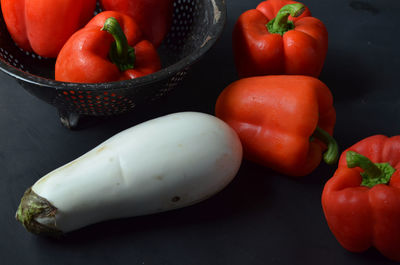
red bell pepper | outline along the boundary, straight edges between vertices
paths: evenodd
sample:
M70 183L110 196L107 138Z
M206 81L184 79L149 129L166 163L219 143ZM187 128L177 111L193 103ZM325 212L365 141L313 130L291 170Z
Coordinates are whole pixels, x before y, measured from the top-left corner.
M400 262L400 136L388 137L381 135L375 135L364 139L344 151L340 158L338 168L334 175L325 185L322 195L322 205L327 222L332 232L341 245L347 250L355 252L362 252L374 245L385 257Z
M55 68L55 79L59 81L86 83L92 83L107 82L137 78L158 71L161 67L160 59L154 46L148 40L144 40L141 32L138 26L131 17L118 12L110 11L105 11L94 17L85 27L78 31L69 39L60 52L57 58Z
M101 0L101 5L104 10L109 10L121 12L129 15L136 21L148 40L152 42L155 47L158 47L168 32L171 26L173 10L173 0L134 0L136 1L128 0Z
M243 13L238 19L234 27L232 39L235 63L239 77L245 77L262 75L279 74L310 75L308 76L318 77L322 69L326 55L328 46L328 33L323 23L316 18L312 17L310 11L302 4L297 2L284 0L268 0L259 4L256 9L249 10Z
M93 15L96 5L96 0L5 0L1 0L1 7L5 23L12 38L19 47L27 51L33 51L41 56L55 58L64 44L72 34L87 23Z
M330 164L336 163L338 148L336 143L331 135L333 131L336 118L332 95L328 87L316 78L305 76L286 75L278 76L265 76L245 78L228 85L216 100L215 115L228 123L238 134L242 142L245 158L285 174L293 176L303 176L312 172L320 163L323 151L328 147L323 159Z

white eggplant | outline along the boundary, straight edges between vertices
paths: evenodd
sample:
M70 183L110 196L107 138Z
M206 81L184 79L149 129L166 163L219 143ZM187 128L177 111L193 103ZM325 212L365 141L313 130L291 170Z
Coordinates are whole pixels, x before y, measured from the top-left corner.
M236 175L242 160L242 147L237 135L226 123L211 115L195 112L181 112L154 119L135 126L115 135L92 150L73 161L51 172L40 179L25 192L15 217L31 232L39 234L62 234L95 223L107 220L155 213L183 207L202 201L224 188Z

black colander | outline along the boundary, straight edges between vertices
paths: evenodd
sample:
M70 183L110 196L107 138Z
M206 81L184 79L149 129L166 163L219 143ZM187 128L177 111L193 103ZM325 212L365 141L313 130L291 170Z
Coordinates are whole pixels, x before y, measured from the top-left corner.
M34 95L57 108L62 124L69 128L77 127L80 115L97 116L108 116L120 114L133 110L136 106L153 101L165 95L179 84L185 76L190 66L209 50L221 33L226 19L226 9L224 0L175 0L173 19L171 29L158 50L162 63L162 70L147 76L131 80L96 84L89 84L58 82L54 80L54 70L55 60L41 57L35 54L24 51L16 46L8 33L4 20L0 17L0 69L13 77L27 90ZM101 11L98 7L97 12Z

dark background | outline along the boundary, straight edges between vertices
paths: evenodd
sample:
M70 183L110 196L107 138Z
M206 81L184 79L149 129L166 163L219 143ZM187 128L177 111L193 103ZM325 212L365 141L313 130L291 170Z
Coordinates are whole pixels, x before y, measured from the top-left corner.
M0 72L0 239L0 264L122 264L173 265L214 264L393 264L373 249L360 254L349 253L339 245L329 230L324 218L320 202L320 198L324 183L334 174L335 168L322 164L310 175L300 179L289 178L252 163L244 161L238 175L226 189L206 201L190 207L165 213L113 221L97 224L69 234L58 240L35 236L29 233L13 218L23 192L39 178L54 169L76 158L120 131L152 118L179 111L198 111L213 114L216 98L225 86L237 79L232 57L231 38L232 28L240 13L255 7L259 2L255 0L227 0L228 17L223 34L214 47L193 67L182 85L156 104L140 108L131 113L109 119L84 120L79 130L69 131L60 124L56 109L29 94L9 76ZM329 48L324 68L320 78L333 92L337 114L335 136L342 150L365 137L375 134L396 135L400 130L400 111L399 74L400 64L398 11L400 11L400 0L355 1L345 0L304 0L314 15L324 22L329 32Z

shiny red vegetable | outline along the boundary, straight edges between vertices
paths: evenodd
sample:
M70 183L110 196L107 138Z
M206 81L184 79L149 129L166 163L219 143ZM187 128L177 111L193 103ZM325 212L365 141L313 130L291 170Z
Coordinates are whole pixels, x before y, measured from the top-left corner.
M168 32L171 26L173 10L173 0L101 0L101 5L104 10L109 10L121 12L131 16L136 21L148 40L152 42L154 46L158 47Z
M341 156L338 168L333 177L326 183L322 195L322 205L327 222L332 232L343 247L350 251L359 252L364 251L373 246L379 250L382 254L390 259L400 262L400 136L388 137L381 135L375 135L364 139L347 149Z
M96 4L96 0L1 0L1 7L5 23L10 34L13 39L18 46L27 51L33 51L41 56L55 58L64 44L72 34L87 23L93 15Z
M94 17L85 27L78 31L69 39L60 52L55 65L55 79L59 81L71 82L90 83L108 82L122 80L137 78L158 71L161 67L160 59L154 46L147 40L143 39L143 36L138 26L131 17L118 12L110 11L105 11Z
M241 79L232 83L222 91L217 100L215 108L216 116L228 123L238 134L242 142L245 158L290 176L303 176L312 172L320 163L322 156L327 164L335 164L338 156L338 147L332 135L336 119L336 113L334 108L332 95L328 87L318 79L308 76L283 75L279 76L268 75Z
M305 75L318 77L322 69L326 55L328 46L328 33L323 23L316 18L312 17L310 11L302 4L294 1L282 0L268 0L260 3L256 9L249 10L243 13L238 19L234 28L232 37L235 62L238 74L240 78L252 76L282 74Z

